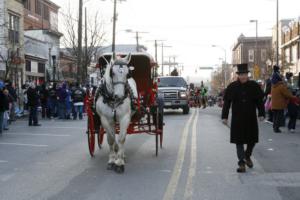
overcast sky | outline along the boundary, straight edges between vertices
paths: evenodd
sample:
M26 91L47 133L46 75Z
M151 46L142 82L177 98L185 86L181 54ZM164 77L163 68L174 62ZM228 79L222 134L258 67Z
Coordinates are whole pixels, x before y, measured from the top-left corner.
M117 40L117 44L135 44L134 34L122 30L129 29L148 32L150 33L142 34L141 43L149 47L149 52L154 55L154 42L149 42L149 40L160 39L166 39L166 44L172 46L172 48L165 48L165 55L176 55L179 63L183 63L185 67L184 75L209 77L210 72L199 71L195 74L196 67L203 66L212 66L221 63L220 58L224 58L224 52L220 49L210 47L214 44L219 45L225 48L227 52L227 61L231 63L231 49L238 36L242 33L246 36L255 36L255 24L248 21L252 19L257 19L259 23L258 28L258 32L259 36L271 36L272 33L271 28L276 22L276 0L170 0L128 0L118 5ZM111 43L111 30L112 25L111 21L113 8L112 0L84 0L85 5L88 9L89 15L93 15L98 10L105 22L108 43ZM300 0L280 0L280 18L298 18L300 15ZM78 0L51 0L61 7L60 11L64 12L70 3L76 17L78 11ZM62 32L64 27L60 26Z

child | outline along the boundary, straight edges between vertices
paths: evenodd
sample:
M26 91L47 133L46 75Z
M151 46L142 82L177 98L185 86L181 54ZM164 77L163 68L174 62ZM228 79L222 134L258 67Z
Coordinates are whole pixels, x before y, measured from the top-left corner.
M8 129L9 113L9 109L10 111L9 104L9 92L6 88L3 92L4 94L4 98L6 98L6 99L5 103L6 101L4 108L5 106L5 109L3 119L3 130L10 130Z
M288 104L288 113L290 120L289 118L288 129L290 133L294 133L295 131L296 123L298 115L299 103L299 99L296 98L292 99L291 99ZM296 93L297 92L293 91L293 95L296 95Z

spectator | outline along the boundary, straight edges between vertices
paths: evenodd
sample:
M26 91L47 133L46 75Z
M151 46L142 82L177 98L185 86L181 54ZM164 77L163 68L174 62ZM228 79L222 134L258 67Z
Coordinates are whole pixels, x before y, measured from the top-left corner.
M50 118L50 113L48 105L49 92L48 89L47 89L45 84L42 84L40 92L40 99L42 110L42 117L43 119L47 117L48 118Z
M66 103L66 119L71 119L72 105L72 101L71 97L72 93L69 88L66 89L67 95L66 100L65 105Z
M4 94L4 86L5 86L3 82L1 80L0 83L0 134L2 134L3 129L4 113L6 111L8 103L7 99Z
M15 121L15 110L17 99L17 95L16 90L13 86L11 82L12 81L7 80L5 84L6 86L6 88L9 92L9 94L12 98L12 102L9 103L11 103L10 110L10 121Z
M52 84L54 85L51 87L50 86L49 92L48 105L50 118L56 117L57 115L57 95L56 84Z
M39 104L39 96L38 92L34 83L30 83L30 85L27 91L28 102L29 112L29 126L40 126L40 124L38 124L37 108Z
M291 99L288 104L288 112L289 118L288 129L290 133L294 133L295 132L297 117L298 117L299 101L298 99ZM296 95L296 91L293 91L292 95Z
M66 83L63 83L61 87L58 90L58 113L59 119L65 119L66 107L66 102L67 94L66 87Z
M79 119L80 119L84 118L82 117L83 109L85 94L84 90L79 86L79 83L76 83L76 88L74 90L72 94L72 98L74 106L74 114L73 119L76 120L79 113Z
M282 126L282 122L284 121L284 111L287 107L287 101L292 99L295 98L284 83L279 73L275 71L274 72L272 76L272 87L271 91L272 99L273 122L273 129L275 133L281 133L280 127Z
M4 104L5 108L3 119L3 130L8 130L8 126L9 114L9 108L10 110L9 106L10 98L11 98L9 94L9 91L6 89L4 89L3 94L4 92L5 102Z

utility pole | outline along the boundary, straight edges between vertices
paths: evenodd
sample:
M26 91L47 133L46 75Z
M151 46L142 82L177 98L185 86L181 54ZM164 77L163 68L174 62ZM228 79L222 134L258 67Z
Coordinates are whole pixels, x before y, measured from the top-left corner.
M157 59L158 59L157 56L158 58L157 52L158 54L157 49L157 40L155 40L155 59L156 63L158 62Z
M115 52L116 54L115 50L116 34L116 26L117 16L116 12L117 8L117 0L114 0L114 4L113 17L113 34L112 43L112 47L113 59L115 59Z
M163 42L161 46L162 48L161 54L163 55L161 55L162 59L161 64L161 76L165 75L164 74L164 44Z
M83 0L79 0L79 12L78 29L78 40L77 59L77 82L81 82L82 81L81 78L82 78L81 76L83 71L82 68L82 14L83 4Z
M88 79L88 43L87 39L88 41L87 36L87 9L85 6L85 73L83 73L84 75L84 79L82 80Z
M276 30L277 28L276 33L276 65L279 66L279 0L277 0L276 5Z
M164 73L164 48L168 47L171 48L172 46L163 45L165 44L162 42L161 46L162 48L162 52L161 50L162 54L162 61L161 65L162 69L161 71L163 72L161 74L163 77Z
M136 31L136 43L137 47L136 45L136 51L139 52L139 33L140 32Z

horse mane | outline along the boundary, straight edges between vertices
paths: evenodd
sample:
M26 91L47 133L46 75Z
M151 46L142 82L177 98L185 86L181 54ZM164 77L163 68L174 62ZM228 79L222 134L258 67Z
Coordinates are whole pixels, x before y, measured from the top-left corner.
M104 77L105 81L106 81L110 82L111 80L110 73L111 67L112 69L112 65L110 62L108 65L107 63L106 69L104 75Z

